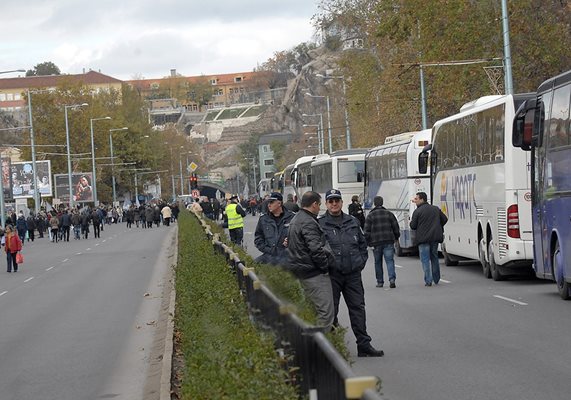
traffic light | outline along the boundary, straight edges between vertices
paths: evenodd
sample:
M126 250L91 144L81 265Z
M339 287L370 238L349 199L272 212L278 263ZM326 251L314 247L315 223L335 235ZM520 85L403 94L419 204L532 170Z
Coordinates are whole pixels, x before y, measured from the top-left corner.
M197 176L194 172L190 177L191 189L197 189L198 187L198 183Z

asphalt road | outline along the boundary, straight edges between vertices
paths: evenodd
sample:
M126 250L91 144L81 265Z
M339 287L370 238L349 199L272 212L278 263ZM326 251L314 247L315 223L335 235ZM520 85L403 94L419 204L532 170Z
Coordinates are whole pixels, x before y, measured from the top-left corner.
M169 257L176 227L127 230L123 224L105 227L99 238L52 244L46 237L24 245L25 262L17 273L7 274L4 260L0 276L0 399L5 400L70 400L103 398L134 399L159 398L152 393L159 389L156 372L158 358L154 342L160 334L161 303L164 280L168 278L171 261Z
M353 370L360 375L373 375L381 378L383 395L388 400L470 400L474 399L523 400L561 400L570 398L569 381L571 377L571 303L560 300L553 283L534 279L521 279L498 282L484 279L479 263L463 263L456 267L445 267L441 259L442 280L438 286L424 287L419 257L397 257L397 289L375 288L374 261L371 250L369 260L363 272L369 333L372 337L374 346L385 351L384 358L356 358L355 337L349 329L346 340L353 356ZM259 255L252 242L257 217L247 216L245 228L245 244L252 255ZM342 326L350 326L346 308L341 308L339 317Z

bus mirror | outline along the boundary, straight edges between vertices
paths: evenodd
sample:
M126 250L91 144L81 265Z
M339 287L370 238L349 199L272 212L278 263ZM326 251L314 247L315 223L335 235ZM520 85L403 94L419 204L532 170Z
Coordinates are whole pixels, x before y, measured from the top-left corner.
M522 103L522 104L517 111L514 118L512 130L512 146L526 150L530 150L533 144L534 138L533 132L536 130L534 125L536 110L536 99L529 99Z
M419 173L423 174L427 173L428 167L428 160L429 156L428 152L423 151L419 154L418 159L418 165Z

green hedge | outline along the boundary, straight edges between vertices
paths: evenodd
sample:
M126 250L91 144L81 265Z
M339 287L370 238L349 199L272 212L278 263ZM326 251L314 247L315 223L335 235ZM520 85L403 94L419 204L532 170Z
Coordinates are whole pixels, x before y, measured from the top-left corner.
M203 230L196 218L187 212L179 214L179 250L176 277L176 333L179 349L185 361L180 391L181 398L194 400L207 399L298 399L296 388L287 383L288 377L274 348L274 338L266 332L258 331L250 321L246 305L238 289L236 279L228 267L224 257L215 253L211 244L206 238Z

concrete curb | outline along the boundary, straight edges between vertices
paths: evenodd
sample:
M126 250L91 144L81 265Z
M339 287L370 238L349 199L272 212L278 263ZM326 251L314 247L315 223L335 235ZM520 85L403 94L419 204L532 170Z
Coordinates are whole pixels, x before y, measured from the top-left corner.
M168 311L164 350L162 361L162 367L160 385L160 400L171 400L171 388L172 362L174 343L174 322L176 298L175 282L176 272L176 263L173 267L171 278L166 282L170 287L170 298ZM174 253L176 257L175 262L178 262L178 224L174 244Z

